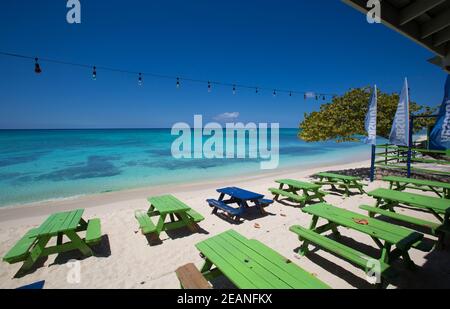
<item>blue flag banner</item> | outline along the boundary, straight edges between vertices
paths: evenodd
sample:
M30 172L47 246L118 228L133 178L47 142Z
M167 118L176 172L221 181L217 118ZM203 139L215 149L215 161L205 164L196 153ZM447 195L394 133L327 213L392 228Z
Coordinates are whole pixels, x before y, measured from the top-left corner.
M430 148L437 150L446 150L450 148L450 75L448 75L445 86L444 99L440 109L437 121L431 132L430 137Z
M389 139L390 143L395 145L402 146L409 146L409 91L407 79L405 78L404 86L401 93L399 102L395 116Z
M373 91L369 104L369 108L365 119L365 128L368 136L365 140L365 143L368 144L376 145L376 141L377 113L377 88L375 84Z

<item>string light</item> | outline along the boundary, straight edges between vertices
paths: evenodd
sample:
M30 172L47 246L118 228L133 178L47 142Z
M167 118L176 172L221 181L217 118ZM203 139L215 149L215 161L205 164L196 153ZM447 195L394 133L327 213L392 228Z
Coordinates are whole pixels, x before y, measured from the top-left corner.
M35 70L34 70L36 74L40 74L42 71L38 62L38 58L36 56L35 61Z
M274 97L278 94L276 94L276 90L273 90L273 95Z
M326 99L326 97L324 95L322 99L323 99L324 102Z
M165 75L148 72L139 72L110 67L102 67L99 68L103 71L107 71L119 73L138 75L138 81L139 85L143 84L143 75L149 76L155 78L172 80L176 78L176 87L181 88L181 79L195 83L200 83L207 84L209 93L212 89L212 81L195 79L185 77ZM39 62L47 62L62 65L92 69L92 77L95 81L97 77L97 67L86 64L65 61L45 58L40 58L19 54L0 51L0 56L5 56L26 59L35 60L35 73L38 74L43 73ZM303 94L305 100L316 97L317 101L321 96L325 101L327 97L337 98L335 94L315 94L312 92L308 92L289 90L283 90L277 89L273 91L276 96L277 92L286 93L291 97L295 94ZM235 84L217 81L213 83L219 86L232 87L233 91L233 94L236 94L237 88L249 89L254 90L257 95L261 90L265 90L269 91L275 88L261 87L256 87L251 85Z
M304 100L307 100L307 96L305 92L304 96Z

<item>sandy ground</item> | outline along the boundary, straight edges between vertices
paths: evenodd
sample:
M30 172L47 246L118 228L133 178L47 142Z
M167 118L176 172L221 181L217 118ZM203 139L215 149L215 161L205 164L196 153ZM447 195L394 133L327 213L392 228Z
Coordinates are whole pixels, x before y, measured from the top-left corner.
M269 195L267 189L275 185L274 180L281 177L303 180L311 180L308 176L320 171L368 167L368 162L355 163L304 170L292 170L235 179L166 187L157 187L96 195L32 205L0 208L0 256L4 255L27 230L40 224L52 212L85 207L85 218L97 217L101 219L104 237L101 244L95 248L95 256L83 258L76 252L50 256L39 263L27 274L16 277L21 264L0 263L0 288L13 288L44 279L46 288L180 288L174 272L177 267L193 261L199 268L203 261L194 245L200 241L229 229L234 229L248 238L258 239L334 288L373 288L365 280L365 273L351 264L322 250L301 258L294 252L300 245L297 236L288 230L289 226L296 224L308 227L311 217L297 208L277 202L266 209L270 214L262 218L256 213L240 224L233 224L211 214L211 209L204 200L217 197L216 188L232 185ZM134 210L149 208L145 197L168 193L174 195L202 214L206 219L200 223L203 232L193 234L185 229L161 235L162 245L150 246L146 237L141 234L134 216ZM426 253L414 249L410 251L412 259L419 267L413 271L409 270L399 261L392 263L399 275L391 281L389 288L450 288L450 252L448 248L444 250L436 250ZM336 206L362 213L357 207L362 204L374 205L375 201L366 195L357 195L347 198L330 193L325 200ZM340 228L345 242L366 253L374 254L375 243L365 235ZM71 283L71 268L67 262L72 259L80 259L80 283ZM223 288L233 287L227 280L217 280L214 287ZM368 186L368 190L387 186L379 180ZM414 211L414 215L434 220L430 215ZM434 240L432 236L426 235L427 239ZM411 210L403 210L406 215ZM255 228L256 222L261 228Z

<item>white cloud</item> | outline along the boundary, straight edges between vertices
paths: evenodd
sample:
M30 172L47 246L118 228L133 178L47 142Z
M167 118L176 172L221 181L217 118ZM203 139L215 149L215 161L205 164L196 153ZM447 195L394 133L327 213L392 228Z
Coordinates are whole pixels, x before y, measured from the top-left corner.
M240 113L238 112L227 112L220 114L214 117L214 120L219 121L231 121L235 120L239 117Z

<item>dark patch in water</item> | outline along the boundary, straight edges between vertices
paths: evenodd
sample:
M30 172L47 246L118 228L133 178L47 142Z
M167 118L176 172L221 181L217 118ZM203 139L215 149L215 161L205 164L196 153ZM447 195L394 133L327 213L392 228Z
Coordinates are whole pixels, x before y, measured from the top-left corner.
M165 148L167 149L155 149L147 150L146 153L147 153L151 156L160 156L165 157L172 156L171 149L169 148Z
M37 152L32 154L9 157L4 159L0 159L0 167L8 166L13 165L25 163L34 161L38 159L44 155L50 153L48 152Z
M90 156L84 166L70 167L36 177L37 180L49 180L53 181L70 180L86 179L93 178L108 177L115 176L121 174L121 170L109 161L118 159L117 157L111 156Z

